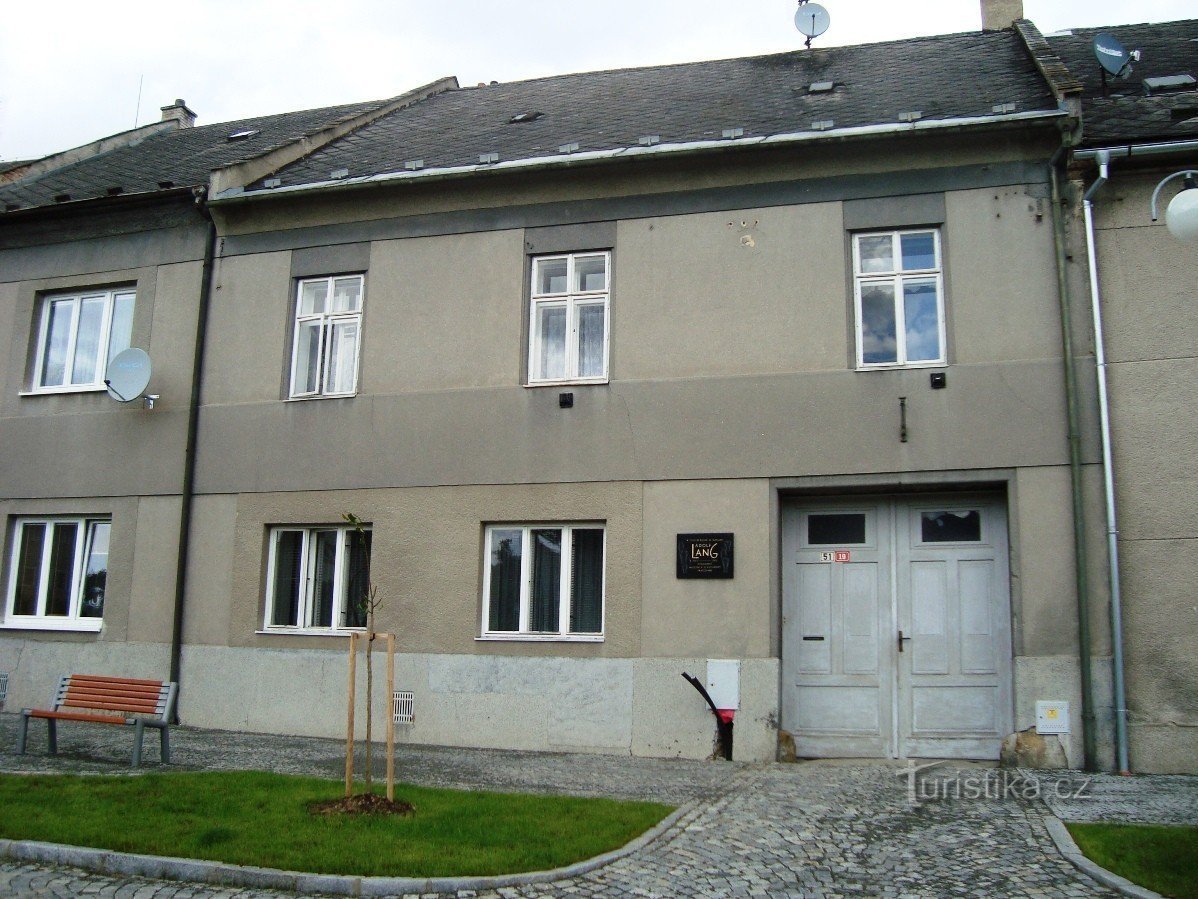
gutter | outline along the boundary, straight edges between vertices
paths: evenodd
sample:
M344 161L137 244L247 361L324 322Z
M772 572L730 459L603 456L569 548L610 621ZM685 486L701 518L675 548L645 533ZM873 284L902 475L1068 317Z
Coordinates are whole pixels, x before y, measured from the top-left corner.
M810 142L875 137L888 137L926 132L947 133L983 126L1012 125L1053 121L1069 116L1068 111L1059 109L995 115L862 126L824 131L790 132L767 136L682 142L562 154L492 163L454 166L385 173L249 191L239 187L214 192L208 201L211 206L223 205L270 196L316 193L393 183L424 182L457 178L485 172L502 173L508 172L523 173L628 159L682 156L750 148L764 148L805 144Z
M208 223L198 308L189 404L183 479L181 493L177 561L170 658L170 680L179 685L186 590L196 461L196 452L201 381L212 287L217 228L207 207L205 188L195 188L195 200L197 207ZM173 723L178 724L178 701L175 702Z
M1155 156L1198 151L1198 139L1127 145L1077 150L1073 155L1075 159L1099 161L1105 160L1107 164L1113 159L1130 158L1141 156ZM1095 191L1093 187L1087 193L1087 197L1091 197Z
M1127 708L1124 672L1122 618L1117 516L1114 482L1109 396L1106 360L1093 212L1093 198L1109 179L1110 152L1096 149L1091 157L1098 163L1098 177L1083 197L1083 206L1094 335L1103 459L1104 493L1106 508L1108 557L1111 602L1110 614L1113 649L1113 668L1117 769L1122 774L1130 774L1127 732Z

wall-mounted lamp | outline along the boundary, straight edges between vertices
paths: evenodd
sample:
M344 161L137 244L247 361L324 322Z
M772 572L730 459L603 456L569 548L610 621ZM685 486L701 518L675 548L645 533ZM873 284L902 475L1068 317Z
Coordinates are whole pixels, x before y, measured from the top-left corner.
M1184 178L1184 187L1170 202L1166 211L1166 225L1171 235L1184 242L1198 242L1198 170L1184 170L1169 175L1158 184L1153 193L1151 203L1152 221L1158 221L1157 201L1162 188L1170 181L1177 178Z

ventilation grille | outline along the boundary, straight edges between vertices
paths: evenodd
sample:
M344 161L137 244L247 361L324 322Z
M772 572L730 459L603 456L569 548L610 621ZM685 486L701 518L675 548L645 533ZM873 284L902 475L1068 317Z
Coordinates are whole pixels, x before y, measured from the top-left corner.
M394 691L392 698L392 712L393 722L397 724L411 724L414 720L414 692Z
M5 706L8 682L8 674L4 672L0 672L0 710L2 710Z

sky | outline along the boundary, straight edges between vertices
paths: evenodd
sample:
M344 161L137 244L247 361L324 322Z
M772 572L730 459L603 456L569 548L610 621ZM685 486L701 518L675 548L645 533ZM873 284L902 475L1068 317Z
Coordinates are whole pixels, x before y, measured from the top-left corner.
M438 0L165 0L38 0L10 4L0 28L0 161L37 158L160 119L160 108L181 97L198 115L198 126L274 113L391 97L450 74L462 84L517 80L575 72L782 52L802 48L803 37L794 29L795 0L609 0L586 4L568 0ZM813 46L836 46L980 29L980 0L818 0L830 14L831 28ZM1167 21L1196 16L1191 0L1024 0L1024 12L1045 34L1066 28Z

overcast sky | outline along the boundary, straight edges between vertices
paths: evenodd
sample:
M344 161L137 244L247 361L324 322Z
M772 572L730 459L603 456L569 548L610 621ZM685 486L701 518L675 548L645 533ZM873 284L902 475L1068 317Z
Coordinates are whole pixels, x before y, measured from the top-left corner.
M382 0L25 0L7 5L0 28L0 160L35 158L160 119L159 108L183 97L204 124L266 114L388 97L449 74L464 84L515 80L573 72L780 52L802 47L802 36L794 29L795 0L613 0L587 4L565 0L494 0L490 2ZM831 27L815 46L832 46L980 29L979 0L819 0L831 16ZM1066 28L1180 19L1195 16L1194 0L1024 0L1026 14L1046 33Z

